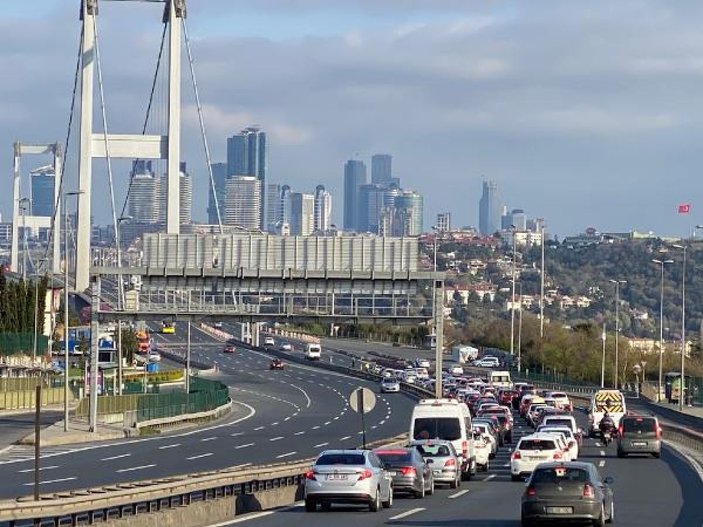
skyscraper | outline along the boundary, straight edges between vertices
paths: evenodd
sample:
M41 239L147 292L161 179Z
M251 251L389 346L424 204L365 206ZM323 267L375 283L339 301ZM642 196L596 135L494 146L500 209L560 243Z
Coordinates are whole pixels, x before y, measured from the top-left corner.
M219 208L220 217L223 222L224 218L225 183L227 176L227 163L212 163L211 166L215 189L215 194L213 194L210 183L208 182L209 193L208 212L208 222L213 225L218 223L217 209L215 203L215 195L217 200L217 204Z
M161 206L161 200L159 196L159 183L152 170L152 161L138 160L133 162L128 199L128 213L134 223L150 224L159 222L160 217L159 213Z
M423 197L415 191L405 190L399 193L395 199L395 214L392 234L396 236L418 236L424 232L423 223L423 216L424 212Z
M384 199L386 192L386 188L379 184L372 184L359 186L359 209L357 230L360 232L369 232L375 234L379 234L382 213L384 208Z
M332 197L329 191L326 191L324 185L318 185L315 192L314 213L314 231L322 232L330 230L332 209Z
M388 154L376 154L372 156L372 183L375 184L387 186L392 182L392 156Z
M291 218L291 194L292 194L290 186L285 183L281 188L280 199L279 197L280 205L280 212L281 222L286 224L290 224Z
M266 134L254 125L245 129L239 133L227 139L227 176L255 176L260 182L260 196L259 215L261 224L259 228L263 229L265 218L265 190L267 165L266 160Z
M190 176L187 172L186 162L180 162L180 190L179 195L180 207L179 220L180 224L190 224L192 221L192 181ZM165 173L156 184L158 221L166 224L167 210L168 179Z
M483 193L479 203L479 230L482 235L491 235L500 230L501 222L501 207L498 195L498 188L496 183L492 181L483 181Z
M290 229L290 235L308 236L312 234L314 229L314 209L315 197L313 194L301 193L290 193L291 210Z
M235 176L227 179L226 184L226 192L224 212L224 224L240 226L245 229L258 229L261 223L260 212L260 192L261 182L254 176Z
M46 166L30 172L31 180L31 214L34 216L53 217L55 202L55 177L52 166Z
M344 177L344 204L343 225L345 230L357 230L359 223L358 215L359 211L359 188L367 182L366 166L361 160L350 160L345 164Z
M281 185L277 183L273 183L266 186L266 221L265 219L266 230L271 233L276 233L276 225L282 221L282 212L280 194L281 196Z

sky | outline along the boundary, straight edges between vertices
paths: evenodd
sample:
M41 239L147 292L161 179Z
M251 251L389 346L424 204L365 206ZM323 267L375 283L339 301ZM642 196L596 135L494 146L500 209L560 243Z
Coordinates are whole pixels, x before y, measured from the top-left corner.
M594 227L602 231L652 231L664 235L684 235L699 222L703 129L703 4L687 0L664 3L652 0L584 1L410 0L189 0L187 23L212 161L225 161L226 137L254 123L269 133L268 181L290 184L294 191L312 192L320 182L333 192L334 218L341 224L343 196L343 165L348 158L369 161L373 153L390 153L401 185L425 196L425 225L428 230L438 212L451 211L455 226L477 225L482 180L497 181L502 201L510 208L524 209L530 217L545 217L551 233L563 236ZM12 145L17 140L27 143L65 143L80 33L79 0L2 0L0 23L0 153L8 175L0 199L3 221L10 220ZM160 41L162 3L100 0L98 28L108 130L112 133L141 133ZM194 179L194 219L204 221L209 179L187 60L183 64L183 156ZM93 210L97 224L112 221L105 160L94 161ZM165 130L165 81L159 74L149 132ZM126 161L113 161L117 209L122 208L130 165ZM67 186L77 188L75 139L79 131L75 122L67 155ZM29 156L22 160L23 173L47 163L45 158ZM96 91L95 131L103 131ZM678 204L691 203L689 215L677 215Z

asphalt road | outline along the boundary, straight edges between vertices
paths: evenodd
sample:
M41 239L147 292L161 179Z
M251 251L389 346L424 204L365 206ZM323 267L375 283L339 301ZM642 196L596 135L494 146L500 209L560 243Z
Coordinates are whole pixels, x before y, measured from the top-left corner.
M0 451L5 447L2 445L10 445L30 434L34 432L35 424L35 414L32 410L31 412L26 412L0 416ZM42 427L45 427L63 419L63 411L59 410L55 411L54 410L46 411L43 410L40 415L40 422Z
M222 380L230 386L232 398L237 402L235 415L223 422L184 433L79 446L58 452L54 451L42 459L42 492L53 492L211 470L226 467L299 460L313 457L323 448L360 446L361 442L360 417L349 408L347 401L351 391L361 385L377 390L376 384L297 365L289 365L285 371L272 371L268 369L270 358L258 352L240 350L234 354L222 354L223 345L194 327L192 333L192 352L195 359L219 363ZM406 432L413 401L404 395L393 394L385 395L378 394L378 405L366 416L368 442ZM13 459L0 463L0 498L10 498L31 493L33 462ZM184 329L179 325L176 335L157 338L173 343L183 339Z

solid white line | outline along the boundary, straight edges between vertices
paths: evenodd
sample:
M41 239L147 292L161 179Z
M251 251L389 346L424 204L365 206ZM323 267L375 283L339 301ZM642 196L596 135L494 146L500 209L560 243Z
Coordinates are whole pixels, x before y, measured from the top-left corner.
M203 442L207 442L210 441L215 440L218 438L216 437L207 437L209 438L204 438L199 441Z
M68 478L64 478L56 479L52 480L40 481L40 484L49 484L62 482L75 480L78 478L74 477L70 477ZM34 481L29 483L25 483L24 486L30 486L34 485Z
M249 443L247 444L239 445L233 448L237 449L241 449L253 446L256 444L254 443Z
M489 481L495 478L497 476L494 474L492 474L488 476L482 481Z
M284 439L284 436L277 436L279 437L270 438L269 441L271 442L278 441Z
M39 471L50 470L58 468L59 468L59 466L48 466L44 467L40 467ZM34 472L34 468L30 468L32 469L27 469L19 470L18 473L27 473Z
M600 462L599 460L599 467L604 467L605 465L605 460L601 460Z
M266 517L279 512L291 510L302 506L304 504L303 500L295 503L293 505L275 509L271 510L248 514L238 519L226 520L228 521L208 526L211 527L226 527L233 524L237 524L255 519Z
M296 454L298 452L294 451L292 452L290 452L276 456L276 459L280 459L285 457L289 457Z
M205 453L203 454L194 456L186 458L186 460L194 460L206 457L212 456L214 454L212 453Z
M464 495L470 491L467 489L466 489L453 494L448 496L448 499L455 499L460 497Z
M340 437L340 441L343 441L351 438L351 436L345 436L341 438Z
M125 469L120 469L115 472L120 473L121 473L139 470L141 470L154 467L157 465L155 464L148 464L150 465L145 465L127 468Z
M102 458L101 461L108 461L123 458L130 457L131 455L131 453L127 453L125 454L117 455L105 458Z
M313 448L321 448L321 447L329 445L329 443L328 442L324 442L313 446Z
M412 509L397 515L389 518L389 520L396 520L404 518L422 511L427 510L424 508L416 508Z
M182 445L179 443L174 444L166 445L159 447L159 450L161 450L175 448Z

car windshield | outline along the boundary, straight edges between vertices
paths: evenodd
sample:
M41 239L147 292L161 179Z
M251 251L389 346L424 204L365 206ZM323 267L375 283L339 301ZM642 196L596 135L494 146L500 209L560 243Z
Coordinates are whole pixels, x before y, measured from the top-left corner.
M555 467L543 468L536 468L531 479L531 484L548 483L552 483L561 484L567 482L573 482L584 483L589 481L589 476L586 470L579 468L560 466Z
M548 450L552 450L557 449L553 440L541 439L522 439L518 447L519 450L530 450L537 451Z
M380 459L386 463L390 464L401 463L407 463L411 462L412 458L410 451L377 451L376 453Z
M545 424L548 424L553 426L558 425L562 426L566 426L571 429L571 427L572 423L570 419L563 419L548 417L545 422Z
M448 446L443 444L424 444L415 446L423 457L441 457L450 456L451 454L450 450Z
M316 462L316 465L365 465L365 459L363 454L349 453L332 453L330 454L324 454L320 456Z
M656 428L655 422L653 419L635 418L633 419L623 419L622 423L623 427L623 432L630 433L648 433L655 432Z
M459 418L450 418L428 417L415 419L413 439L424 439L437 438L447 440L456 440L461 438L461 430Z

